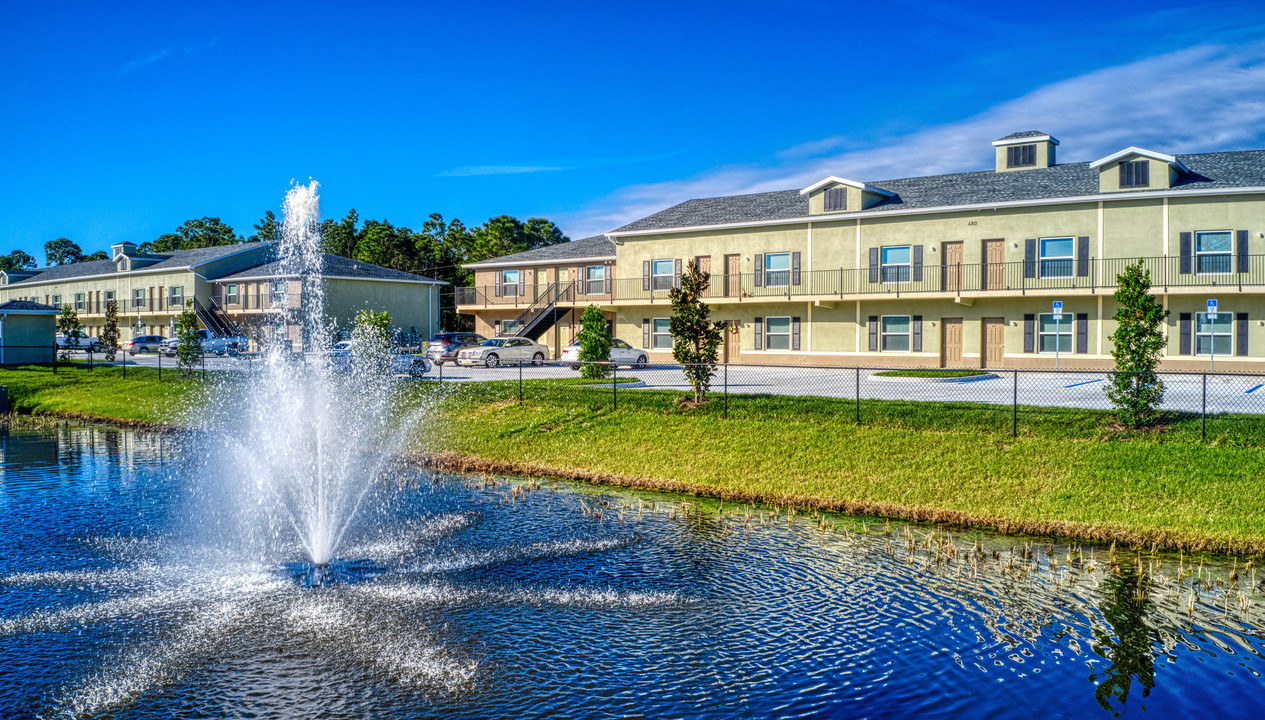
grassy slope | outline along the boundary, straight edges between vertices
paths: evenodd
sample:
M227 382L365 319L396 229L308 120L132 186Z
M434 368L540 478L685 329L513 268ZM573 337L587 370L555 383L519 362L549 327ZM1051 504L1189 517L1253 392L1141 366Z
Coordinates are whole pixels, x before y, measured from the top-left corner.
M1108 414L1073 410L1025 410L1020 417L1020 437L1010 438L1010 408L863 401L861 426L853 423L854 402L805 398L732 397L729 420L721 419L719 402L698 411L677 410L666 391L620 391L620 409L611 411L609 390L578 388L576 379L526 383L527 403L518 406L515 382L445 387L442 397L434 383L409 383L399 402L402 417L435 419L419 425L415 449L486 461L487 467L520 468L751 499L808 501L839 509L978 524L1015 532L1040 532L1211 549L1265 550L1265 439L1255 423L1219 420L1212 426L1224 434L1206 444L1200 441L1198 418L1175 418L1163 433L1129 434L1112 429ZM153 423L174 420L182 399L202 386L165 372L160 383L154 371L129 371L125 382L117 370L51 374L44 370L0 370L0 378L21 410Z

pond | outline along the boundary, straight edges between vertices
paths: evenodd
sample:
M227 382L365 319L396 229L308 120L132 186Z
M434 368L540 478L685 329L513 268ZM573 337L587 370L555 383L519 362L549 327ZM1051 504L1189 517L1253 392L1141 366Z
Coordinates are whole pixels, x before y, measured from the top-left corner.
M304 567L300 548L272 557L234 548L200 499L204 478L189 459L214 448L196 435L148 434L92 426L4 432L0 485L0 717L503 718L562 717L918 717L950 718L1261 715L1264 711L1260 578L1246 564L1009 538L778 508L724 505L687 498L527 479L449 476L400 465L348 529L336 563L320 578Z

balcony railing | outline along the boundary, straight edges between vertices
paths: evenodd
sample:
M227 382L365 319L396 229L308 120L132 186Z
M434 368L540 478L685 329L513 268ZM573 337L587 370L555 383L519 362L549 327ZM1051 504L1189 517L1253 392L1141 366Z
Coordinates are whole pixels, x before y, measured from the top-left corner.
M1117 275L1138 258L1088 258L1081 260L1040 260L996 263L979 262L948 265L896 266L713 275L705 298L733 300L892 296L953 296L985 294L1044 294L1050 291L1095 293L1115 291ZM1142 258L1143 269L1150 272L1152 289L1163 293L1175 288L1240 289L1247 287L1265 287L1265 254L1244 257L1218 256L1216 260L1175 256ZM668 302L670 288L655 289L655 282L639 277L610 280L605 286L611 291L595 294L573 293L567 301L579 305L608 302ZM529 306L535 298L534 288L529 285L527 295L498 296L492 286L455 288L457 306Z

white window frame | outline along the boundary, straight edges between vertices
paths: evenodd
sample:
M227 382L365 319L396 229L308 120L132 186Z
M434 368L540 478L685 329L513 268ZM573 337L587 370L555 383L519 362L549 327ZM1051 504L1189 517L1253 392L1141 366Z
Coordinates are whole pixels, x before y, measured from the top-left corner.
M592 265L585 267L585 294L592 295L599 295L605 293L606 269L605 265ZM598 272L599 276L595 278L593 276L594 271ZM593 283L597 282L597 289L594 290Z
M240 296L237 284L227 284L225 288L225 305L237 305L240 301Z
M1214 231L1196 231L1193 238L1194 270L1196 275L1228 275L1233 273L1234 241L1234 232L1230 230L1216 230ZM1229 249L1225 251L1200 251L1200 241L1204 235L1220 235L1225 234L1229 239L1230 243ZM1203 257L1212 258L1224 258L1225 270L1211 271L1203 271L1201 261Z
M880 315L879 340L879 352L912 352L912 340L913 320L911 315ZM886 320L890 318L905 318L908 328L904 333L894 332L888 332L886 329ZM899 337L902 336L906 338L906 345L905 349L888 349L886 346L888 337Z
M519 287L523 278L521 270L517 269L501 270L501 295L504 297L519 296ZM515 277L513 282L509 282L508 279L511 274Z
M658 291L667 290L675 287L675 259L657 259L651 261L651 285L652 291ZM667 273L658 272L661 265L667 267ZM666 278L666 283L661 285L660 278Z
M143 287L138 289L133 289L132 305L133 309L140 308L145 308L147 303L146 291Z
M1051 324L1054 313L1041 313L1037 315L1036 338L1035 337L1037 354L1069 354L1073 352L1074 315L1064 311L1063 318L1058 324L1056 331L1048 331L1042 330L1043 325L1042 318L1051 318ZM1042 339L1049 336L1055 336L1055 346L1059 348L1057 352L1053 349L1047 350L1043 349L1044 345ZM1062 341L1063 337L1067 337L1066 349L1064 349Z
M287 305L289 301L288 285L285 280L273 280L270 285L270 302L272 307L283 307ZM280 286L280 291L277 286Z
M765 287L785 287L790 285L790 279L792 268L791 252L780 252L778 253L765 253L764 258L764 266L763 271ZM776 258L782 258L785 262L785 268L776 268L770 267L771 261Z
M672 349L674 346L674 339L670 331L670 318L653 318L651 321L651 349ZM658 329L661 321L667 329L661 332ZM659 345L660 338L666 338L666 345Z
M517 320L515 319L510 319L508 320L503 320L501 324L501 334L508 335L516 335L521 328Z
M55 307L61 308L61 294L51 295L51 304Z
M1057 236L1038 239L1038 251L1037 256L1038 278L1071 278L1075 276L1075 252L1076 238L1069 236ZM1053 241L1067 241L1070 249L1068 255L1046 255L1046 243ZM1047 271L1046 263L1066 263L1054 266L1061 270L1066 266L1066 272L1060 272L1056 273Z
M1223 353L1219 352L1214 353L1217 357L1228 357L1234 355L1235 329L1234 313L1218 309L1216 320L1211 322L1218 324L1224 322L1228 323L1228 330L1224 332L1217 331L1214 324L1212 331L1204 332L1200 329L1204 323L1204 318L1210 313L1204 312L1196 312L1194 340L1194 354L1197 356L1210 357L1213 353L1200 351L1200 337L1209 339L1213 343L1212 347L1215 351L1216 339L1222 337L1226 338L1227 352Z
M115 291L108 290L103 292L103 303L107 303L115 300Z
M183 308L184 306L183 286L170 286L168 289L168 308ZM175 302L177 297L179 298L179 303ZM179 295L175 294L178 289Z
M74 293L74 307L76 311L85 311L87 307L86 293Z
M879 252L879 279L882 284L900 284L912 282L912 262L913 258L912 245L882 246ZM904 262L887 262L887 252L897 250L905 250L908 255L908 260Z
M777 316L767 317L764 318L764 326L763 330L765 350L785 351L789 352L792 348L792 334L793 330L792 319L790 316ZM783 319L786 323L786 328L784 332L780 331L775 332L771 330L773 321L782 321ZM774 347L773 337L784 338L785 342L785 347Z

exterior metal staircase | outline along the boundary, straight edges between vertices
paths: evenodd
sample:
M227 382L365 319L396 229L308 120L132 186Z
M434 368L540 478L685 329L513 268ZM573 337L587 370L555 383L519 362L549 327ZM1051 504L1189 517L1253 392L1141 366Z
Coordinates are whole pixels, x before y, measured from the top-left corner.
M512 331L502 330L497 337L517 336L536 340L555 324L570 309L557 307L557 303L568 301L574 296L574 283L568 282L560 283L556 282L549 285L513 320L502 325L512 327Z
M204 306L198 299L193 298L193 307L195 314L212 335L218 337L233 337L241 335L240 329L228 316L214 299L210 299L211 308Z

